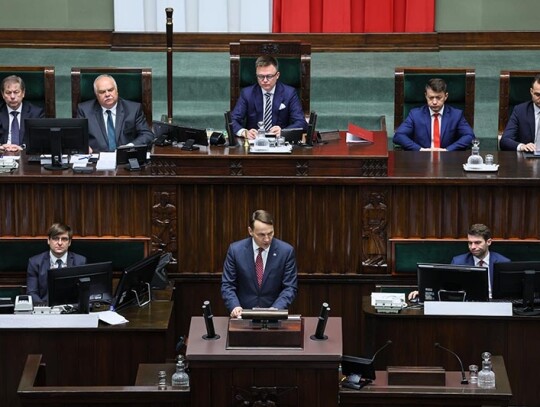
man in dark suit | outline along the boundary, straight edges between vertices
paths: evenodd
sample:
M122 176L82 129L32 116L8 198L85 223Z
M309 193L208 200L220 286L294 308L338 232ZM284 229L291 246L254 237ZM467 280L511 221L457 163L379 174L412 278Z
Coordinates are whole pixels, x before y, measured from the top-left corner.
M512 261L499 253L490 251L489 248L492 243L492 234L490 229L484 224L473 224L470 228L467 235L469 250L469 252L464 254L459 255L452 258L451 264L460 265L466 265L482 267L488 267L489 273L489 294L491 298L491 294L493 283L493 274L494 264L498 263L508 262ZM419 291L414 291L409 294L409 299L413 299L417 297Z
M266 132L280 134L282 128L301 128L307 131L307 125L299 98L295 89L278 81L280 74L277 60L270 56L261 56L256 61L256 70L257 84L243 88L235 107L231 113L232 129L235 135L252 139L256 138L258 130L258 123L263 121Z
M501 150L533 152L540 149L540 74L537 74L532 82L530 90L532 100L515 106L501 138L500 143Z
M86 257L68 251L72 241L73 232L69 226L61 223L55 223L49 228L47 241L50 250L34 256L29 259L27 271L27 294L32 296L34 304L39 303L48 303L48 269L77 266L86 264Z
M231 317L237 317L241 315L243 308L266 308L287 309L297 295L297 271L294 248L287 243L274 238L273 220L271 215L263 210L257 210L252 215L248 229L251 237L231 244L228 250L223 270L221 291L223 299Z
M40 107L35 106L29 102L24 102L25 92L25 85L23 80L19 77L15 75L11 75L4 78L1 86L4 103L0 107L0 148L5 151L13 152L22 150L26 144L24 122L28 118L40 118L45 117L44 110Z
M131 145L148 145L154 140L154 135L149 128L140 103L129 101L119 97L116 81L109 75L99 75L94 82L94 91L96 99L83 102L78 105L77 118L88 118L89 145L93 153L115 151L118 146Z
M393 142L404 150L413 151L448 151L465 150L470 147L472 141L475 137L474 132L466 120L462 111L445 104L448 97L447 86L444 80L437 78L429 80L425 88L426 105L412 109L404 122L399 126L394 135Z

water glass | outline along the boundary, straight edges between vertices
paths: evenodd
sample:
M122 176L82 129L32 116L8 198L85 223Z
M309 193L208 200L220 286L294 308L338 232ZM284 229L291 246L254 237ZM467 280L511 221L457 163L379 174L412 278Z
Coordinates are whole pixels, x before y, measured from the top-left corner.
M494 163L494 159L493 155L489 154L488 153L485 157L485 162L484 160L485 165L493 165Z
M472 384L477 384L478 382L478 365L471 364L469 367L469 383Z

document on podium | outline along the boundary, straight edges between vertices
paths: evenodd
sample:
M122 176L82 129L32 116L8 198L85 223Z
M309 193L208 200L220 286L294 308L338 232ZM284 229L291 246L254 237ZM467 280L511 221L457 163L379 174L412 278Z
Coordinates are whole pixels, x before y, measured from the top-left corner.
M373 143L374 135L373 131L367 130L351 123L349 123L348 130L346 134L346 143Z
M99 156L99 159L96 165L96 170L115 170L116 168L116 152L101 152Z

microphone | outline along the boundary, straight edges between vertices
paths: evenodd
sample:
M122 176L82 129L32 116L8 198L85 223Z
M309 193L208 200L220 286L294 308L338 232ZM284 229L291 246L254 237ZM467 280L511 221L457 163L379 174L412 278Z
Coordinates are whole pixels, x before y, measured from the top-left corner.
M320 316L318 317L318 321L315 334L310 336L310 340L324 340L328 339L328 336L324 334L327 322L330 309L329 304L325 302L323 302L321 307Z
M392 344L392 342L391 340L387 340L387 342L381 347L376 351L372 358L372 362L374 362L375 358L379 352L380 352L385 349L385 348L391 344Z
M211 309L210 301L204 301L202 308L203 311L203 315L206 327L207 334L203 335L202 339L209 340L215 340L220 338L220 335L216 334L215 331L213 321L213 315Z
M462 361L456 353L442 346L437 342L433 345L437 348L443 349L444 350L450 353L455 356L455 357L458 361L461 368L462 377L461 384L463 384L464 385L469 383L466 377Z

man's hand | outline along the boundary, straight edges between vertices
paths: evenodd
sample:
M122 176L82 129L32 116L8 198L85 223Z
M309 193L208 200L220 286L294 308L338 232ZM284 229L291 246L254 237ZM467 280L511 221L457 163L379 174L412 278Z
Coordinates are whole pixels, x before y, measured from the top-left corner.
M237 318L241 316L243 309L242 307L236 307L231 311L230 316L232 318Z
M18 145L14 144L5 144L1 146L1 149L7 152L13 152L22 151L22 147Z
M526 144L520 144L518 147L519 151L528 152L535 152L536 150L536 145L533 143L528 143Z
M420 151L447 151L447 149L443 148L420 148Z
M256 129L249 129L247 135L248 139L252 139L252 140L256 138L258 133L258 130Z

